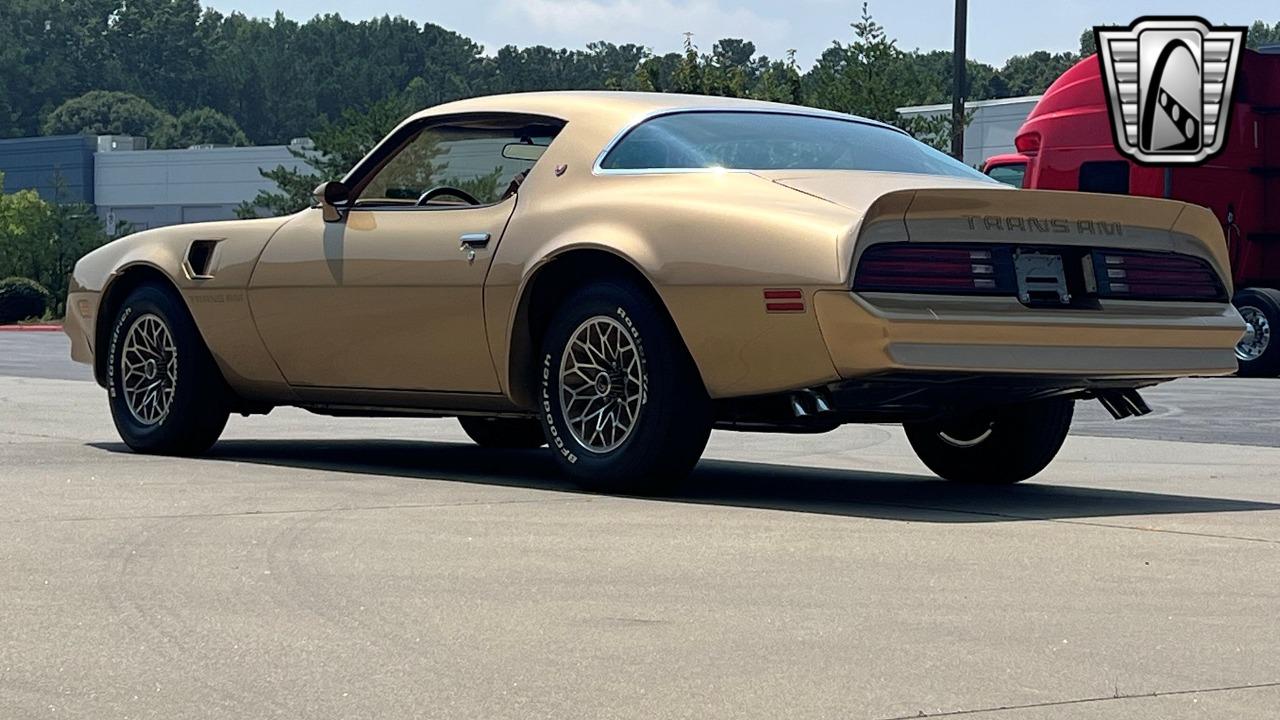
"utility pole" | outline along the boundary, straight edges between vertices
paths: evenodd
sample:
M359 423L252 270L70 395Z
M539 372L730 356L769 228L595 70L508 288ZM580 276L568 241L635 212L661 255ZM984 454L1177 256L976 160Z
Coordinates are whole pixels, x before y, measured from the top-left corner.
M965 123L964 88L966 84L966 50L967 0L956 0L955 9L953 54L953 95L952 100L951 155L957 159L963 161Z

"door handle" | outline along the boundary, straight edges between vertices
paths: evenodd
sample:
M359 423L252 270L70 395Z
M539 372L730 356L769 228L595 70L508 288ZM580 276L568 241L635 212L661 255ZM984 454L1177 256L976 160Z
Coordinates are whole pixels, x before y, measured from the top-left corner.
M478 232L476 233L466 233L460 236L460 247L463 249L474 249L486 247L489 242L491 237L489 233L485 232Z

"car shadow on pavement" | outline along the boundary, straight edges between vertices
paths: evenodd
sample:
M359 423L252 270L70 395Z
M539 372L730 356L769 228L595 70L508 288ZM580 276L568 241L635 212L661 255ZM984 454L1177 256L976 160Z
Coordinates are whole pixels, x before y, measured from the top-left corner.
M940 522L986 522L1092 518L1114 516L1280 510L1278 503L1097 488L1028 483L1012 486L987 487L949 483L931 476L704 459L677 494L649 498L655 501L692 503L907 521ZM238 462L409 479L438 480L575 493L584 492L561 476L548 450L494 450L461 443L370 439L366 440L222 440L200 462ZM122 443L90 443L94 447L115 452L130 452Z

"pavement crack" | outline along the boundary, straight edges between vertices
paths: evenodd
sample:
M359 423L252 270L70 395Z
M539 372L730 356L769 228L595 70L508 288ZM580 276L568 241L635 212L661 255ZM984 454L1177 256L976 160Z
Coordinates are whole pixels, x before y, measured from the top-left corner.
M36 433L13 431L5 431L7 436L19 438L33 438L46 440L65 441L63 442L75 443L82 442L78 438L49 434ZM6 443L9 444L17 444L15 443Z
M869 505L948 513L1026 521L1035 521L1091 527L1207 538L1280 545L1280 540L1267 538L1148 527L1074 519L1057 518L990 511L971 510L908 504L867 502Z
M1120 700L1170 697L1209 693L1272 688L1280 687L1280 681L1272 682L1203 688L1161 691L1146 693L1119 693L1108 696L1099 696L1033 703L956 710L933 713L920 712L915 714L883 717L877 720L917 720L921 718L939 718L965 716L996 712L1035 709L1076 705Z
M90 516L81 516L58 518L28 518L0 520L0 525L47 523L91 522L133 520L172 520L312 514L411 509L436 509L458 507L550 503L578 503L593 502L595 498L587 497L570 497L566 498L540 498L513 500L495 500L442 503L416 503L356 506L338 506L318 508L267 510L248 510L200 513Z
M1280 540L1247 536L1200 532L1136 526L1078 520L1054 519L1045 519L1045 521L1066 524L1157 533L1195 537L1280 545Z

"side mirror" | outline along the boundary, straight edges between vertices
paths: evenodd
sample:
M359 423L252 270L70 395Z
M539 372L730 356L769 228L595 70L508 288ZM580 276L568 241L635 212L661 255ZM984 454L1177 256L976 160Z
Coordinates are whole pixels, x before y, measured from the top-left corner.
M312 197L314 201L322 210L322 216L325 222L338 222L343 218L337 206L347 202L349 198L349 190L341 181L326 181L318 185L313 191Z

